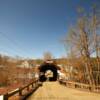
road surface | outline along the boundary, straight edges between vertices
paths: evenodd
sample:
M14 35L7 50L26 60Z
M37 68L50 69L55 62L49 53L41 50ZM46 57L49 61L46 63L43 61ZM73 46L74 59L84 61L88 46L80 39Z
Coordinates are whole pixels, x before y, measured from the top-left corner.
M82 91L69 88L65 87L66 86L61 85L57 82L46 82L42 84L44 85L40 87L38 87L40 88L27 99L28 100L100 100L100 94L93 93Z

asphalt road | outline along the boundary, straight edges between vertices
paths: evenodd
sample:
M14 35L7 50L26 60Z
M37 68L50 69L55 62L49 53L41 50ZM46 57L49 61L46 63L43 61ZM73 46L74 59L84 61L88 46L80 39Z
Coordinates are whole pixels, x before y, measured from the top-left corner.
M38 87L40 88L27 99L28 100L100 100L100 94L92 93L84 91L77 90L65 87L66 86L61 85L57 82L46 82L42 84L44 85L40 87Z

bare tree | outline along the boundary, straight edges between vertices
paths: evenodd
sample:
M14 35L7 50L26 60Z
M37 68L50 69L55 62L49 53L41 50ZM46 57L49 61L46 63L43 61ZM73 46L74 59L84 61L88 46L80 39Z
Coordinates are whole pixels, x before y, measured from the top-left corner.
M100 9L95 5L93 5L92 19L92 28L94 39L93 37L94 42L94 46L96 57L96 63L97 67L96 76L96 85L100 84L99 83L100 78L99 80L100 77L100 33L98 33L98 29L100 32L99 27L100 29Z
M49 60L53 59L53 57L51 53L49 52L45 52L43 55L44 60Z
M96 30L97 30L96 26L97 28L96 19L97 19L95 13L91 18L90 14L91 16L91 11L89 16L88 14L87 16L86 12L83 12L83 9L79 9L80 13L79 11L79 15L76 25L72 28L71 28L69 33L67 39L64 40L64 42L67 46L66 47L70 46L68 47L70 47L72 52L74 52L74 55L75 53L77 57L81 57L85 60L83 60L85 65L85 68L89 82L91 86L94 86L95 84L93 73L93 65L91 59L91 54L95 52L96 51L97 56L99 59L98 54L99 54L98 52L98 48L100 48L99 42L100 43L99 41L98 43L99 39L97 39L97 35ZM93 44L95 43L95 48ZM99 33L98 36L99 38ZM98 22L100 22L99 20ZM95 34L95 38L94 36ZM92 11L93 13L93 10Z

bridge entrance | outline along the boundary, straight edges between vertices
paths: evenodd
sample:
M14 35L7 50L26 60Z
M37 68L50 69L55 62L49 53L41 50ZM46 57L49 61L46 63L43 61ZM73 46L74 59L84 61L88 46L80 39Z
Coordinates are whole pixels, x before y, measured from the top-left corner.
M56 81L58 77L58 70L60 70L60 69L57 65L52 62L54 61L47 61L43 63L39 68L40 75L39 79L41 82L48 81Z

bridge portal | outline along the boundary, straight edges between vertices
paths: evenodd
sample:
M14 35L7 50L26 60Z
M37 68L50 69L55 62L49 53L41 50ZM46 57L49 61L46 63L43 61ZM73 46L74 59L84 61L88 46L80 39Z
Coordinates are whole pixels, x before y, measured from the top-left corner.
M44 62L44 63L40 65L39 70L40 75L39 78L40 81L43 82L48 80L49 81L56 81L58 77L58 70L60 70L60 68L52 61L48 61Z

